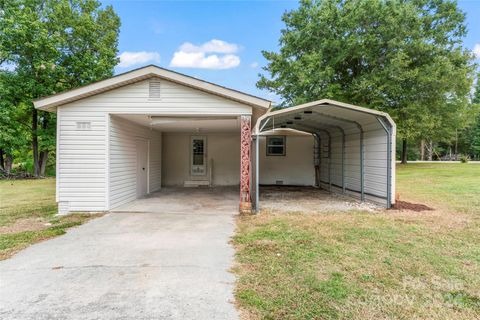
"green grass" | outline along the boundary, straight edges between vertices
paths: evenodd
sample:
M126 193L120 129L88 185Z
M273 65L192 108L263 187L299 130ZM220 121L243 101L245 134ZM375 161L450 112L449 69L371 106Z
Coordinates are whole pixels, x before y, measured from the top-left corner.
M63 217L56 217L57 207L55 201L55 179L49 179L27 180L0 180L0 260L7 258L24 248L36 242L64 234L68 228L79 225L92 217L90 214L75 214Z
M378 213L360 212L317 214L318 215L265 213L255 216L243 216L238 219L238 229L234 241L237 264L234 270L238 275L236 294L237 302L245 318L259 319L480 319L480 218L477 207L480 196L480 165L466 164L413 164L398 167L397 190L405 201L425 203L437 209L420 213L388 211Z
M52 216L56 213L55 192L55 179L50 179L26 180L0 180L0 226L5 226L10 224L19 219L26 218L39 218Z
M401 200L407 200L421 202L430 204L434 206L466 213L480 213L480 164L410 164L397 166L397 190L400 194Z

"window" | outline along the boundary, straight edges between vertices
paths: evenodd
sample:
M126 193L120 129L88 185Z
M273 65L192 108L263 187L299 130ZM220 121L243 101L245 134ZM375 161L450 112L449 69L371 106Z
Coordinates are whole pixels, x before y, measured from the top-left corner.
M267 150L267 156L285 156L286 152L285 151L285 147L286 137L284 136L268 136L267 138L267 142L266 146Z
M206 174L206 137L200 136L191 137L191 175L195 175L198 176Z

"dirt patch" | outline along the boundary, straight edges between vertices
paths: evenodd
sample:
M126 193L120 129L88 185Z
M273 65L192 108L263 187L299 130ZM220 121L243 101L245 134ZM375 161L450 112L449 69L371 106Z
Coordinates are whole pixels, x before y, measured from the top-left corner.
M406 210L418 212L427 211L433 211L434 209L426 205L422 204L417 204L404 201L401 201L397 200L395 204L392 206L391 210Z
M5 226L0 226L0 234L11 234L18 233L26 231L37 231L45 229L51 226L51 224L40 218L29 218L27 219L23 219L17 220L12 224Z

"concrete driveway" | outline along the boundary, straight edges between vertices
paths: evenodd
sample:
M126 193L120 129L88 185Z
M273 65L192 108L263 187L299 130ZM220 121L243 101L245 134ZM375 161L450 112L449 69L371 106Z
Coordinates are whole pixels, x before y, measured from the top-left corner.
M238 194L235 190L223 190L217 194L208 188L206 191L188 190L161 193L140 201L137 207L131 207L132 211L140 211L148 201L148 212L114 212L93 220L77 228L69 230L66 235L34 245L7 260L0 262L0 319L228 319L237 319L238 315L233 304L234 276L228 271L232 264L234 251L228 242L234 231L234 216L237 212ZM204 205L195 200L195 196L206 199ZM170 209L166 203L175 204ZM218 199L218 206L213 205Z

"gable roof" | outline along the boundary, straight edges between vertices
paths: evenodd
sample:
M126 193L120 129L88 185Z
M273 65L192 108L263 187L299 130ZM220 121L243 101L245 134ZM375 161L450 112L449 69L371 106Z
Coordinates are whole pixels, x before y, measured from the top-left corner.
M160 78L212 94L255 107L263 109L267 109L271 106L271 101L232 89L199 79L166 69L153 65L150 65L120 74L107 79L96 82L90 84L42 98L34 101L35 108L47 111L55 111L55 107L91 96L136 82L154 77Z

